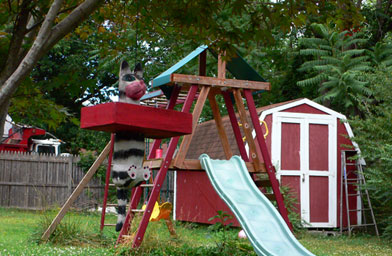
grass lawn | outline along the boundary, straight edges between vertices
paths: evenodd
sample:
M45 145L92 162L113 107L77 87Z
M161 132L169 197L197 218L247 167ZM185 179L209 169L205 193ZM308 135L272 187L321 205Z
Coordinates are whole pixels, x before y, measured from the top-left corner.
M130 250L126 246L115 249L113 245L117 237L113 227L107 227L101 236L99 232L100 215L93 213L68 213L62 223L63 226L58 228L54 238L51 243L37 244L38 233L43 231L57 212L46 212L24 211L0 208L0 255L117 255L251 255L255 255L248 241L236 239L238 229L231 229L224 232L211 229L206 226L187 223L174 223L178 238L171 238L163 221L150 223L142 246L139 251ZM301 243L316 255L370 255L392 255L392 246L390 241L381 240L368 236L360 236L349 238L344 236L328 237L303 233L298 236ZM115 215L108 215L107 222L115 223Z

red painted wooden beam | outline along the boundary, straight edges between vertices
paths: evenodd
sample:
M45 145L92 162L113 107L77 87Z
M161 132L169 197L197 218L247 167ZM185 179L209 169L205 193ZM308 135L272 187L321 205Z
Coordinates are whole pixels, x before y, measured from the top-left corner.
M171 110L162 109L118 102L112 102L89 107L82 108L81 113L81 128L95 130L110 132L114 133L120 131L138 132L145 134L146 137L151 138L166 138L188 134L192 133L192 114Z
M277 181L276 176L276 172L274 167L272 164L270 156L265 142L263 133L261 128L259 119L253 98L251 90L244 90L244 94L248 104L248 107L251 118L256 134L257 139L263 158L268 175L271 182L272 187L277 203L278 209L281 215L290 229L293 231L292 225L288 217L288 213L284 203L283 197L280 191L278 179Z
M231 100L230 93L226 91L222 91L222 93L226 106L228 113L232 126L235 137L240 154L242 158L245 162L249 162L249 158L243 141L242 138L241 132L238 123L237 118L235 114L234 108Z

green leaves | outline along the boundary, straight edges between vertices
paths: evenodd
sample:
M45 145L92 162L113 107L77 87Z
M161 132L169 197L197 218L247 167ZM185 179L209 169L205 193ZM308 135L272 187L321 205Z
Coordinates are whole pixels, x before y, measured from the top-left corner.
M359 108L363 116L362 118L356 117L350 121L350 125L354 128L355 140L359 145L362 157L364 157L367 163L367 167L365 170L365 174L367 181L367 187L370 192L373 207L379 227L384 231L384 236L390 239L392 238L392 224L391 220L392 204L392 108L392 72L391 68L378 67L374 71L363 73L363 75L369 83L368 90L370 90L369 96L363 96L359 98Z
M362 34L347 35L348 31L338 32L326 25L318 24L312 24L315 37L300 40L301 45L306 48L300 50L300 54L306 56L310 56L311 60L305 61L299 70L307 72L309 78L298 82L298 86L318 86L319 90L319 96L316 100L330 106L336 110L343 112L350 115L356 113L357 95L369 95L370 91L367 88L367 83L359 80L359 72L370 70L370 62L368 62L368 57L361 45L366 42Z

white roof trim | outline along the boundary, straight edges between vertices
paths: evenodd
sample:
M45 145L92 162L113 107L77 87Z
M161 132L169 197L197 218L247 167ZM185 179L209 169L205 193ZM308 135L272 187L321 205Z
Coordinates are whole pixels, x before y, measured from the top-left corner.
M261 117L264 117L269 114L276 112L282 111L299 105L306 104L311 106L324 112L328 114L336 117L340 119L347 119L346 116L333 110L326 107L317 103L306 98L295 101L273 108L263 111Z

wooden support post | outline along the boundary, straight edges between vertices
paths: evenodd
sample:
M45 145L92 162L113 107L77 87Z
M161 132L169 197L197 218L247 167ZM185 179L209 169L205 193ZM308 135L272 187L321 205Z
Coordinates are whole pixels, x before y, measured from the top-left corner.
M288 213L286 208L284 204L283 197L280 191L278 179L277 181L276 176L276 172L274 167L272 164L269 152L268 151L260 124L259 119L254 102L252 94L250 90L244 90L244 94L248 104L248 108L253 124L256 134L256 138L257 138L267 171L277 203L278 209L281 215L290 229L293 231L292 225L288 217Z
M261 170L261 164L260 159L257 153L256 148L255 142L252 135L252 132L250 124L247 119L247 116L240 89L233 89L233 92L236 104L240 118L245 136L246 136L246 140L248 143L250 155L253 163L254 163L256 171L257 170Z
M234 108L231 100L230 93L226 91L222 91L222 95L223 95L228 113L231 123L235 137L239 151L242 158L245 162L249 162L249 160L242 137L238 123L237 118L235 114Z
M67 212L70 208L72 204L77 198L91 179L97 170L109 153L110 149L110 145L111 143L109 142L90 168L71 195L67 200L59 212L41 238L41 240L46 241L47 241L52 232L54 231L57 226L61 221Z
M207 52L205 49L201 54L200 52L199 59L199 76L206 76L206 62Z
M224 60L225 56L226 56L226 52L225 52L218 54L218 78L225 79L226 75L226 60Z
M223 124L218 105L215 98L215 94L211 93L208 96L209 102L211 107L215 122L221 141L226 158L226 159L230 159L231 158L233 154L231 150L227 135Z
M210 90L210 86L203 86L200 93L193 111L193 113L192 134L186 135L183 140L178 151L178 153L174 163L177 166L182 166L189 148L198 123L199 118L206 100Z

